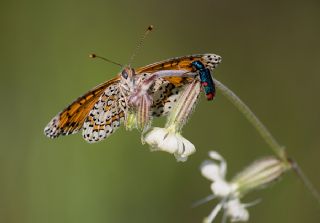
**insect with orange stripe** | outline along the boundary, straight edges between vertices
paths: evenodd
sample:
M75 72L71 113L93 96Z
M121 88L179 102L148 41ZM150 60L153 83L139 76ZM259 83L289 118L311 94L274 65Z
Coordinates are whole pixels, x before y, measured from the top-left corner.
M47 137L55 138L61 135L67 135L76 133L82 130L82 134L84 139L89 142L97 142L106 138L119 128L121 123L125 121L127 117L127 112L129 108L128 99L138 85L148 78L156 75L157 78L148 90L152 98L152 104L150 110L151 115L157 117L166 115L171 111L180 92L184 85L191 82L198 75L183 75L197 72L192 65L192 62L199 61L209 70L213 70L221 61L221 57L214 54L197 54L193 55L173 58L152 64L136 69L134 69L129 66L124 67L116 77L97 86L74 101L66 108L54 117L45 128L44 132ZM152 27L149 27L146 32L151 31ZM98 57L95 54L91 57Z

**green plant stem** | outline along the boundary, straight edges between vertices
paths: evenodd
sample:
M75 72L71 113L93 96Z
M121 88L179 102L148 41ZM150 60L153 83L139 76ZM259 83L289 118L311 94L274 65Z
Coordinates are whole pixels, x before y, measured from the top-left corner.
M247 119L255 128L266 142L279 158L281 160L296 172L296 173L300 179L309 191L317 201L320 205L320 195L319 193L311 182L303 172L296 162L291 159L289 159L285 151L284 147L279 144L269 131L264 125L251 110L240 98L227 87L216 79L213 80L217 88L221 91L223 95L227 97L235 106Z
M221 90L222 94L228 98L235 106L247 119L255 128L259 133L265 141L271 148L282 161L288 162L284 147L280 145L265 126L257 117L245 103L234 93L227 87L216 79L214 79L215 84L219 90Z

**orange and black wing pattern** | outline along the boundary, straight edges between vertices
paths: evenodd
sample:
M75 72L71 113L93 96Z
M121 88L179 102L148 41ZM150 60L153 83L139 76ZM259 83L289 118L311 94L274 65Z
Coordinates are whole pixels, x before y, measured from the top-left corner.
M180 95L185 84L191 83L194 79L193 77L181 77L173 76L171 77L167 77L159 78L154 86L152 90L153 93L154 103L152 106L152 115L157 117L161 116L166 115L171 111ZM215 54L197 54L186 56L173 58L155 63L136 69L136 73L140 74L144 73L148 73L152 74L158 71L171 70L177 70L187 72L194 72L192 65L192 62L196 61L200 61L207 69L213 70L221 61L221 57Z
M197 60L202 62L206 67L210 69L214 69L221 61L221 57L215 54L211 54L207 53L209 54L196 54L187 56L177 57L162 61L151 64L140 68L136 69L136 74L143 73L153 73L157 71L166 70L186 70L184 71L189 72L193 71L193 69L191 65L192 62L197 61ZM173 84L177 87L181 86L182 85L187 81L191 81L192 79L185 77L165 77L167 78L162 78Z
M120 81L120 76L99 85L77 99L51 120L44 130L45 135L51 138L55 138L61 135L67 135L75 133L84 128L83 137L89 142L94 142L99 141L107 137L117 129L125 116L125 111L118 106L119 100L123 100L119 91ZM152 64L136 69L136 74L139 75L148 73L149 74L165 70L181 70L187 72L194 71L191 65L193 61L200 61L209 69L214 69L221 61L221 57L214 54L197 54L193 55L173 58ZM153 106L153 115L160 116L169 112L177 98L181 88L185 84L191 82L194 78L186 77L166 77L158 79L158 88L154 89L155 103Z
M87 117L94 106L107 87L113 85L118 85L119 81L119 77L115 77L117 78L112 79L97 86L80 97L78 98L62 111L51 120L45 128L44 131L45 135L50 138L55 138L61 135L67 135L71 134L76 133L81 129Z

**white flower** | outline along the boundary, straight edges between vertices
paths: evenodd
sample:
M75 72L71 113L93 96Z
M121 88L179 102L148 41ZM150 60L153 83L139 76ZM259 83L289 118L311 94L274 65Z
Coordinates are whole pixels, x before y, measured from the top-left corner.
M211 200L215 198L219 198L221 199L220 203L216 206L204 222L209 223L213 222L220 210L224 211L226 217L229 217L232 222L248 221L249 217L249 211L245 208L253 205L251 204L245 204L240 202L240 199L249 191L265 187L278 178L286 171L291 168L287 163L283 162L276 158L272 157L263 158L255 162L242 171L237 175L230 182L226 180L227 165L226 162L221 155L214 151L208 152L212 160L203 162L201 166L201 172L203 176L212 181L211 188L213 195L206 197L204 201Z
M229 216L232 222L244 221L248 221L249 219L249 213L247 209L246 210L246 205L241 203L239 199L233 199L226 202L224 207L226 211L226 215Z
M227 170L227 166L225 161L221 155L214 151L209 151L209 156L215 161L206 161L202 164L201 169L202 175L213 182L211 185L211 189L214 193L216 195L222 197L224 197L231 193L232 189L233 191L234 185L230 185L229 183L225 181L226 172Z
M192 112L199 95L200 91L200 85L199 81L194 81L185 87L181 95L178 99L174 107L167 120L166 127L164 128L154 128L145 135L144 141L151 145L154 150L159 150L168 152L175 155L177 161L186 161L189 155L195 152L195 148L193 144L181 135L181 130L183 126Z
M159 150L168 152L175 155L177 161L186 161L189 155L190 155L195 152L195 148L193 144L182 136L179 132L174 131L174 129L166 128L161 128L155 127L148 133L147 134L144 139L149 145L151 145L154 150Z

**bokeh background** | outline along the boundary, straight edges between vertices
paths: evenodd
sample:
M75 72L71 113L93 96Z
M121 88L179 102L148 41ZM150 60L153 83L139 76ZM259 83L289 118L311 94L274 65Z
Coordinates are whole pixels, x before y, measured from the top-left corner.
M197 53L215 53L223 57L223 62L214 73L216 77L236 92L256 113L281 143L286 146L289 154L297 160L316 187L320 189L319 163L320 153L320 104L319 100L320 66L320 2L315 0L223 1L169 1L141 0L137 1L61 0L51 1L29 0L13 0L0 2L1 45L0 62L1 87L0 208L0 223L49 223L66 222L70 223L135 222L201 222L214 206L214 201L196 208L191 208L192 203L210 194L209 182L200 175L199 165L207 156L208 150L216 149L229 161L229 178L253 160L272 152L243 116L219 92L214 102L207 102L203 96L194 114L184 129L184 135L196 145L197 151L186 163L177 163L172 155L159 152L149 152L148 147L140 144L140 134L135 131L130 132L120 129L107 140L93 145L85 142L79 134L52 140L43 136L43 128L52 117L77 97L99 83L115 76L120 68L102 61L89 59L88 54L93 52L125 64L131 55L142 33L149 24L155 25L156 29L147 39L133 66L137 67L172 57ZM267 223L271 222L310 223L320 222L320 207L293 173L289 173L278 183L266 190L256 192L245 198L246 203L262 197L262 202L250 209L250 222Z

